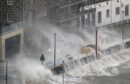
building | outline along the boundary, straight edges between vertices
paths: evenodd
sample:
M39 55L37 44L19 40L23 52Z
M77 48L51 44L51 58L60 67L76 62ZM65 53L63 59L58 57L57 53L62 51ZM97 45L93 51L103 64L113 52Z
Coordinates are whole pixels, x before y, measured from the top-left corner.
M83 18L81 23L85 26L89 26L90 27L91 25L98 27L106 26L112 24L121 24L123 22L128 22L130 19L130 4L129 0L99 0L99 3L98 1L96 2L93 1L93 3L89 4L84 7L84 11L81 12L85 12L87 12L82 16L84 16L84 18ZM90 12L86 13L88 12L85 11L93 10L91 9L95 9L95 12L94 12L90 14ZM95 21L95 25L93 25L93 22L91 21ZM87 24L90 23L92 24Z
M76 28L77 27L81 24L79 24L79 19L80 15L81 15L83 14L79 11L86 5L87 1L88 0L61 0L63 1L59 0L54 0L56 1L50 0L24 0L24 18L23 16L24 20L24 23L25 27L30 28L28 27L35 26L37 22L38 21L42 19L44 21L49 21L49 23L56 24L58 26L62 27L64 26L69 28L72 27Z
M25 41L28 47L29 46L31 47L35 45L33 44L31 45L32 42L34 42L30 39L33 38L34 31L38 31L36 29L37 23L41 22L43 24L47 22L48 23L53 24L61 28L65 28L68 29L72 27L72 25L74 29L75 28L78 26L80 13L79 11L81 7L85 6L86 2L86 0L57 0L53 1L55 0L24 0L24 6L23 10L24 10L23 16L24 20L25 36ZM28 49L31 50L31 48Z
M39 24L46 25L46 23L50 23L51 22L49 18L48 17L48 9L46 1L49 1L47 0L24 0L23 11L23 19L24 35L24 51L28 53L29 52L30 54L30 52L36 55L37 55L42 52L39 51L42 50L41 47L37 46L40 44L36 43L35 37L36 39L35 35L39 33L37 27L39 27ZM40 28L42 28L41 26Z
M46 19L46 17L48 14L48 13L45 0L23 0L23 5L24 3L23 8L23 20L24 24L23 22L25 28L29 28L35 26L38 20L39 21L42 19Z
M21 21L23 17L22 11L23 9L23 4L22 0L17 1L17 2L14 0L2 0L0 3L1 7L0 5L0 28L4 27L2 26L7 26L14 23Z
M22 21L21 23L23 16L23 11L22 13L23 8L23 4L22 0L17 1L13 0L4 0L0 1L0 59L1 61L7 59L5 58L9 58L13 56L19 52L20 52L23 44L23 34Z
M68 27L66 26L70 27L68 26L72 27L73 26L74 28L78 26L79 25L78 22L79 24L80 9L86 5L86 1L88 0L54 0L56 1L51 0L47 0L49 15L49 16L52 20L52 22L58 25Z

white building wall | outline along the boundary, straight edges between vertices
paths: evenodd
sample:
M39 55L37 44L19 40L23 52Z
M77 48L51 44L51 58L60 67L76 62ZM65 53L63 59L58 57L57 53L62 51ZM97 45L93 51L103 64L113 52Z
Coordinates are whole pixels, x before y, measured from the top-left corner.
M111 10L110 10L111 8L111 2L108 2L108 5L107 2L102 2L104 3L100 3L96 4L96 26L100 26L108 24L112 23L111 22ZM102 19L102 22L100 23L98 23L98 12L102 11L100 12L102 12L102 17L101 15ZM109 17L106 17L106 10L109 9L110 11L110 15Z
M119 2L116 1L118 0L112 0L111 4L112 2L112 10L111 8L112 12L112 23L116 23L121 21L122 14L121 13L121 0L119 0ZM116 15L116 8L119 7L120 9L119 15Z
M129 20L130 18L130 0L121 0L124 2L122 2L124 5L123 9L125 10L125 6L128 5L129 5L129 16L125 16L125 15L124 13L123 17L124 15L123 20Z
M92 7L96 7L96 26L98 27L111 24L112 23L117 23L123 20L129 20L130 18L130 0L109 0L111 1L101 2L103 3L98 3L94 5L94 4L90 6L85 6L84 9L87 10L91 8ZM102 13L102 22L100 23L98 23L98 12L101 11ZM125 16L125 7L127 5L129 5L129 16ZM120 8L120 12L119 15L116 15L116 7L119 7ZM106 10L109 9L110 11L110 16L108 17L106 17ZM124 12L122 12L123 10Z

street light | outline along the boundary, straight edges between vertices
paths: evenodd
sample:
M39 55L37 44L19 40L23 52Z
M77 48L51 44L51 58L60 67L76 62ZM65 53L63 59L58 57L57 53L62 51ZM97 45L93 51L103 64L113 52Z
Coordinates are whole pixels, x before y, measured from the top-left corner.
M123 25L124 15L124 12L126 11L122 10L122 25ZM122 27L122 44L123 42L123 37L124 39L123 33L124 35L124 30L125 26L123 29L123 26Z
M56 33L54 33L54 69L56 66Z
M8 84L8 61L6 61L6 84Z
M63 63L63 74L62 72L63 76L63 84L65 83L64 80L64 71L65 73L64 66L64 60Z
M96 32L96 42L95 40L96 48L96 59L98 56L98 27L95 27L96 29L95 28Z
M122 13L122 25L121 23L122 27L122 44L123 42L123 32L124 34L123 26L124 14L125 10L124 12L124 4L125 3L121 2L121 7L122 11L121 9Z

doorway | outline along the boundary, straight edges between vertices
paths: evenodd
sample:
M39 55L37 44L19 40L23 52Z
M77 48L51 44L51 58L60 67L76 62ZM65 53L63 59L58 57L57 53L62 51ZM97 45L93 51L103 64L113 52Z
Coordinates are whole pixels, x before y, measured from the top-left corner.
M20 35L17 35L10 38L7 38L5 41L5 57L7 58L11 58L15 56L16 54L20 52L20 43L21 45L20 41L21 43Z

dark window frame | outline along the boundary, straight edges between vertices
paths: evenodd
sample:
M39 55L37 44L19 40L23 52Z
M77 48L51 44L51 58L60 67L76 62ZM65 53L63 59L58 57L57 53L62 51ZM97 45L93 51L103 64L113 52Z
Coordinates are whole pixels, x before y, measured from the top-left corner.
M110 16L110 10L108 8L106 11L106 17L109 18Z
M12 11L8 11L10 12L7 12L7 22L11 23L14 22L14 13Z
M101 23L102 21L102 12L100 10L98 13L98 23Z
M125 16L129 16L129 5L125 5Z
M7 0L7 5L14 5L14 0Z
M120 14L120 7L116 7L115 11L117 16L118 15Z

